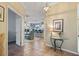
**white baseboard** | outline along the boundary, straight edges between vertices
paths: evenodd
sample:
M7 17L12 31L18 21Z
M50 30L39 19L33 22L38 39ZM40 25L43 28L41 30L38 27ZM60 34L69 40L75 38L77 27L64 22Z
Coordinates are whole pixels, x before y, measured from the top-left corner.
M75 52L65 49L62 48L62 50L73 54L78 55L79 55L79 53ZM54 48L55 47L51 47L53 46L47 44L47 46Z
M62 50L67 52L72 53L78 55L79 55L79 53L75 52L65 49L62 48Z

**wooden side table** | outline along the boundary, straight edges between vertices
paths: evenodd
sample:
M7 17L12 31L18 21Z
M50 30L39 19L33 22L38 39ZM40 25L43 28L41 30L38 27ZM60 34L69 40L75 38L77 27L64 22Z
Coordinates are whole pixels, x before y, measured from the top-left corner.
M62 38L51 38L51 40L52 46L54 42L54 47L56 52L56 48L60 48L60 51L62 51L61 48L64 41ZM57 41L61 41L60 47L59 45L58 47L56 41ZM53 39L53 42L52 41Z

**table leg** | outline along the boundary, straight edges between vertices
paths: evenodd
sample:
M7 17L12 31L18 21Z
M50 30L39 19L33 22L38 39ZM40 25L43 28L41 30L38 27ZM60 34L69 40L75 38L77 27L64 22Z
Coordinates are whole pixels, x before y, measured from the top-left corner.
M61 48L63 43L63 39L62 42L60 46L60 51L62 51Z
M54 40L54 49L56 52L56 40Z

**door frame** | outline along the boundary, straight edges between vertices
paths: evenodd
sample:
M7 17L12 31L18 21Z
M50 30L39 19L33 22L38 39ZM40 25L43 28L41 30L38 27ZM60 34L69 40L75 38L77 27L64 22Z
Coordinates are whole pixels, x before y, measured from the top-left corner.
M15 13L19 16L21 17L21 20L22 20L22 15L18 12L10 5L7 6L7 30L8 30L8 9L12 10ZM21 39L20 39L20 46L22 46L22 34L21 37L20 37ZM22 29L21 29L21 33L22 33ZM8 32L7 32L7 35L8 35ZM21 27L22 28L22 27ZM7 38L8 38L8 37Z
M79 19L77 19L77 51L79 54L79 41L78 36L79 38L78 29L79 24L78 26Z

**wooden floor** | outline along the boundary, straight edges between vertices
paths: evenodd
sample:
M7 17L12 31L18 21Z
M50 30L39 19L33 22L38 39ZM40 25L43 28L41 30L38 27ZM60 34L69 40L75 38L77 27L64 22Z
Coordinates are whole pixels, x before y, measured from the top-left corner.
M44 44L44 39L39 37L35 37L33 41L32 42L28 42L24 44L24 47L20 47L15 44L16 43L9 44L9 50L8 55L11 56L75 56L75 55L67 52L63 52L62 50L62 52L59 50L54 51L54 49L49 47Z

